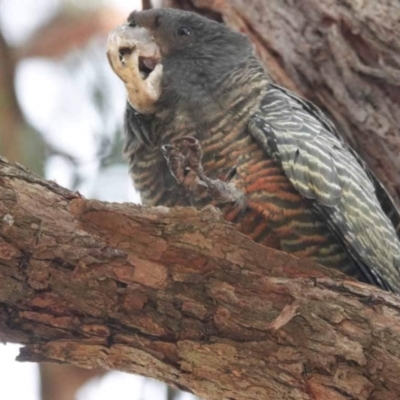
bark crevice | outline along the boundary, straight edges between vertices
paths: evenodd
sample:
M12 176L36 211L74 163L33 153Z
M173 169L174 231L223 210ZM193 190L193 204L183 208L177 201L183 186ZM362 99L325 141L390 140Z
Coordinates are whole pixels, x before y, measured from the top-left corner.
M400 301L396 296L346 278L340 273L259 245L239 233L233 225L225 222L218 211L210 207L200 211L189 208L147 208L130 204L112 204L86 199L51 182L45 182L22 167L0 160L0 341L24 343L19 360L69 363L88 368L105 368L137 373L156 378L205 398L259 399L265 398L316 399L394 399L399 397Z

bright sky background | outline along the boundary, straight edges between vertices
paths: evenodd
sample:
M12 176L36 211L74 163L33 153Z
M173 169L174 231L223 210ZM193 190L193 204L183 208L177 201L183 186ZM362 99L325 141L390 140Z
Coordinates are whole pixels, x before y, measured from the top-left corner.
M84 195L110 201L139 201L137 194L133 191L126 165L113 165L100 175L94 147L95 134L100 128L99 123L115 123L115 121L99 121L83 87L85 83L78 80L76 85L70 85L71 72L66 70L60 63L38 59L33 59L20 63L17 70L16 91L22 108L30 123L38 129L49 143L66 153L74 155L80 162L80 172L84 178L79 190ZM0 22L4 35L10 44L18 45L24 42L36 28L54 16L59 9L60 4L59 0L0 0ZM113 372L108 374L101 380L97 380L82 389L77 400L152 400L165 399L165 385L137 376ZM15 362L19 345L0 345L0 400L39 400L38 370L36 364ZM111 72L104 57L104 82L110 95L110 107L114 108L114 117L121 120L125 103L123 86ZM71 185L71 166L65 158L54 156L47 161L45 168L47 178L55 180L67 187ZM127 14L140 6L141 0L102 0L103 2L119 9ZM87 6L101 0L69 0ZM90 64L82 67L88 69L86 76L90 78ZM191 395L183 395L180 400L192 399Z

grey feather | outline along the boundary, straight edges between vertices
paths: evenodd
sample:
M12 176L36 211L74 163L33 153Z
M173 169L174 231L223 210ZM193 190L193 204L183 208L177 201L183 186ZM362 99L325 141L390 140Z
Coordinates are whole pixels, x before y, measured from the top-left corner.
M312 203L314 209L327 223L331 230L346 249L368 281L385 289L400 293L400 242L393 225L383 210L376 191L378 188L383 196L387 207L390 198L376 179L371 179L372 176L352 150L339 137L333 125L316 106L275 85L270 85L258 112L254 115L249 125L250 132L269 155L273 154L296 189ZM392 202L389 207L398 217L399 213Z

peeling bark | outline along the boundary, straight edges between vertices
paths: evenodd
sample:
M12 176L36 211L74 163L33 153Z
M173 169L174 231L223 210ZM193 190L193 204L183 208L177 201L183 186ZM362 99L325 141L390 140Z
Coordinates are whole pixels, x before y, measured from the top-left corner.
M163 0L164 5L197 11L217 19L222 18L227 24L248 34L254 43L261 59L276 82L310 99L328 112L346 139L361 155L389 190L396 201L400 206L400 115L398 111L400 106L400 3L396 0L300 0Z
M259 245L242 235L213 208L197 211L191 208L146 208L130 204L112 204L86 199L55 184L41 179L20 166L11 165L2 159L0 166L0 341L24 343L19 360L71 363L87 368L105 368L137 373L155 378L208 399L371 399L397 399L400 395L400 300L396 296L346 278L340 273Z

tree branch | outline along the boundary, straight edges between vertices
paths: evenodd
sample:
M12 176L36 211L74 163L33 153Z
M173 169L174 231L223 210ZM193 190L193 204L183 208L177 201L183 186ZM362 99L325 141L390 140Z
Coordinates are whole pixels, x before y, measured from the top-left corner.
M146 208L130 204L112 204L86 199L51 182L44 181L20 166L11 165L2 159L0 166L0 341L25 343L19 360L71 363L88 368L99 367L137 373L156 378L209 399L353 399L396 399L400 394L400 300L395 296L372 287L346 279L340 273L259 245L236 231L233 225L226 223L215 209L209 208L199 212L191 208Z

